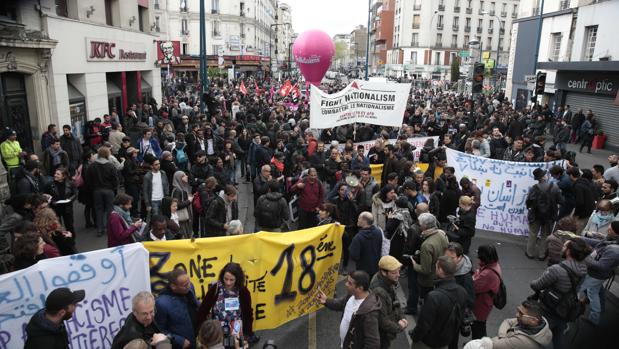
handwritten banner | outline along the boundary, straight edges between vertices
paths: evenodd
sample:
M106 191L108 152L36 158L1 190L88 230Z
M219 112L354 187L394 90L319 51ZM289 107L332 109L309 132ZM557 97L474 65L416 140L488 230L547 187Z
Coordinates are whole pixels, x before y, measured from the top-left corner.
M529 188L537 183L532 174L536 168L541 168L546 170L555 165L565 166L563 161L530 163L505 161L486 158L463 153L446 148L447 163L455 168L455 174L458 179L466 176L481 189L481 204L477 213L476 228L486 230L517 235L528 235L528 228L527 211L525 203Z
M72 318L65 323L72 349L89 348L110 348L114 337L117 333L132 310L132 297L140 291L151 290L148 275L148 253L141 244L137 243L118 247L40 261L29 268L0 276L0 349L22 349L26 337L25 328L32 315L44 306L47 295L56 288L67 287L73 290L85 289L86 298L78 306Z
M413 151L414 157L414 161L419 161L421 150L428 139L433 139L435 146L438 144L439 136L433 136L431 137L416 137L407 139L407 143L408 143L416 147L416 151ZM355 150L358 145L364 145L364 155L368 154L370 149L375 145L375 140L370 141L360 142L354 143ZM387 144L395 144L397 141L397 139L389 139ZM338 148L342 153L344 150L345 144L339 144Z
M221 269L230 261L240 263L246 275L247 286L252 295L252 304L254 312L254 330L271 329L289 321L319 309L319 304L316 299L318 288L329 294L334 294L342 247L341 238L344 226L326 225L303 230L285 233L275 233L261 232L255 234L201 239L157 242L147 242L143 244L150 252L151 287L155 293L165 287L165 275L176 267L181 267L187 270L199 299L205 296L211 283L217 281Z
M360 80L355 80L342 90L333 94L328 94L311 84L310 103L310 128L328 128L355 123L364 123L397 127L401 127L410 91L410 84L372 82Z

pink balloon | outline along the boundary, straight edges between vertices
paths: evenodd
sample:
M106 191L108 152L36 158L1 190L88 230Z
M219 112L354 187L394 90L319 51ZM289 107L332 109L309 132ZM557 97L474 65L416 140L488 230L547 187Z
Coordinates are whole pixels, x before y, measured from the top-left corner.
M335 52L335 47L332 40L327 33L319 30L309 30L299 35L293 45L293 53L296 62L307 82L319 86L322 79L330 66L332 58Z

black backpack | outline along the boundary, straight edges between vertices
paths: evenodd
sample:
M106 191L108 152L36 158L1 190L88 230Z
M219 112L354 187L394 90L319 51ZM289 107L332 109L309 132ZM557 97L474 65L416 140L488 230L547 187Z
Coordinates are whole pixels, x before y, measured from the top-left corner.
M277 214L279 211L279 200L275 201L271 200L265 196L260 200L260 205L257 205L258 210L257 213L257 220L259 225L267 227L274 227L282 224L281 223Z
M500 281L500 284L497 293L493 294L493 305L498 309L502 309L505 307L506 303L507 294L506 293L506 287L500 274L495 270L491 268L487 268L492 271L496 274Z
M542 220L547 219L554 219L556 215L557 208L557 204L554 199L552 193L553 185L555 184L550 184L546 190L542 190L538 185L536 186L537 194L534 208L535 212L535 217Z
M458 302L451 297L447 291L439 287L439 288L434 289L445 296L450 300L451 304L451 309L448 317L445 323L441 327L441 335L436 337L440 339L442 345L448 345L453 340L454 336L459 336L460 328L463 324L464 320L464 310Z
M580 280L568 267L563 264L559 264L568 274L569 280L570 278L571 287L568 292L563 293L553 288L546 289L541 292L540 299L546 309L561 319L570 322L575 321L582 312L582 305L578 298L577 290Z

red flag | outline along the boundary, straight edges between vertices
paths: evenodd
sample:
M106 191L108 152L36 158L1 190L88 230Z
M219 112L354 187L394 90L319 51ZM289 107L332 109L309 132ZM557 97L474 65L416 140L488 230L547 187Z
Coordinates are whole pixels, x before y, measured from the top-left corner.
M292 88L292 84L291 84L290 80L287 80L283 86L282 86L278 92L280 95L280 96L284 97L288 95L290 92Z
M257 84L257 83L254 79L254 83L255 91L256 95L259 96L261 95L261 91Z
M298 103L301 97L301 94L299 88L297 84L295 84L295 86L291 88L290 92L290 96L292 99L293 103Z
M244 81L242 81L240 87L239 86L239 91L245 95L247 95L247 90L245 86Z

